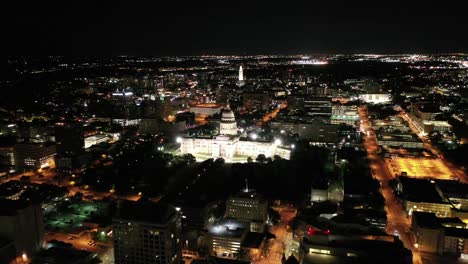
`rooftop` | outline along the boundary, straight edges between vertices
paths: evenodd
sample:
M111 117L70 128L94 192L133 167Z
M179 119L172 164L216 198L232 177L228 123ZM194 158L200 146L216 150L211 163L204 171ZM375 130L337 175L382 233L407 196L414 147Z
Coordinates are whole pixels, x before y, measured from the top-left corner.
M443 193L449 197L466 198L468 198L468 184L462 183L458 181L452 180L438 180L436 181L437 185Z
M177 213L175 208L171 206L159 203L147 202L120 201L119 201L116 214L114 217L115 220L133 221L150 223L157 224L165 224Z
M27 208L30 204L27 202L19 200L12 200L0 199L0 216L13 215L15 215L17 211L17 210L21 210Z
M378 140L392 141L411 142L421 142L421 141L416 135L412 134L405 134L387 133L377 133L377 136Z
M468 229L459 228L447 227L443 229L445 230L445 236L455 237L459 238L463 238L468 239Z
M425 228L429 228L433 229L442 228L442 226L439 220L436 216L435 213L421 212L417 212L417 211L412 214L413 221L415 221L419 227Z
M248 228L249 227L248 223L240 221L229 219L230 220L224 219L215 223L208 228L208 233L214 236L230 237L235 238L240 238Z
M441 121L429 120L425 120L424 119L423 124L428 125L440 126L449 127L453 127L446 121Z
M199 104L191 106L191 107L208 108L220 108L224 107L220 104L210 103L202 103L200 104Z
M446 204L449 202L444 200L436 190L436 185L430 181L425 179L418 179L406 177L399 177L399 180L403 186L403 190L404 198L409 201L416 202L422 202L433 203Z

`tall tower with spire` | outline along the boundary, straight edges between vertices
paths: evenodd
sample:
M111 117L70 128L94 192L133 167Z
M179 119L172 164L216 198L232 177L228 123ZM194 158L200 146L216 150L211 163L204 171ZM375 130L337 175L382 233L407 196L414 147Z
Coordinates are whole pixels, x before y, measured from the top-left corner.
M243 69L242 64L239 68L239 82L240 82L244 81Z

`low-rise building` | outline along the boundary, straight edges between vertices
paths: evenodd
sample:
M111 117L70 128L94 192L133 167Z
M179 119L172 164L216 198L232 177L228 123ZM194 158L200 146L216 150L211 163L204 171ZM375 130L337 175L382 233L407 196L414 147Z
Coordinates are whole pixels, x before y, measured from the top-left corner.
M424 212L435 213L439 217L448 217L452 216L452 210L454 207L450 201L438 190L434 181L423 179L417 179L405 177L399 177L396 189L399 197L403 200L406 211L410 215L415 212Z
M414 212L412 216L412 228L415 235L418 248L423 252L432 253L442 255L452 255L460 257L466 256L468 253L468 246L465 240L468 239L468 230L463 222L457 218L438 218L435 213L418 212Z
M278 121L276 122L271 122L270 125L273 131L280 132L282 131L293 134L298 134L299 137L308 139L310 142L323 143L336 143L338 139L338 131L340 126L337 124L310 123L294 122Z
M190 112L192 112L196 115L201 115L212 116L212 115L221 113L223 106L219 104L205 103L201 104L199 104L190 107Z
M55 144L47 143L20 143L15 145L14 153L15 159L15 166L19 169L37 169L49 166L54 163L54 158L56 154L56 148Z
M110 137L109 137L106 135L97 134L99 135L95 135L87 137L84 140L84 145L85 149L86 149L92 146L103 142L107 142L110 141Z
M367 239L363 237L344 236L329 234L329 232L322 234L316 232L306 236L301 243L300 247L301 263L306 264L321 263L395 263L395 259L400 263L412 263L412 254L410 250L406 249L401 241L393 237L387 237L371 239Z
M424 148L424 144L417 136L413 134L388 133L382 132L384 133L377 133L377 142L379 146L385 147L389 146L390 147L399 147L403 148L422 149Z

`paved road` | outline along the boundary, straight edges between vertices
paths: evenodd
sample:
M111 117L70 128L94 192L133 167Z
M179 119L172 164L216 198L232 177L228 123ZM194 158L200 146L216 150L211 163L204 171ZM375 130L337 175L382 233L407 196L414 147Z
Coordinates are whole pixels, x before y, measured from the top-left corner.
M392 235L396 234L399 236L406 248L410 249L413 254L413 263L418 264L423 263L420 252L414 245L414 240L412 232L410 232L410 221L405 211L400 203L396 200L392 190L388 183L394 177L387 169L384 159L377 154L378 146L376 140L375 134L371 128L370 122L368 118L368 114L366 109L360 106L359 111L360 117L362 121L361 127L364 133L370 136L365 136L363 144L367 151L369 159L371 163L372 174L375 179L379 180L381 186L380 190L385 200L385 208L387 215L387 233Z
M276 236L268 250L265 256L253 261L254 264L276 264L281 263L281 261L283 254L288 255L291 253L292 232L288 231L288 224L291 219L296 215L296 209L291 207L276 207L281 217L280 223L279 223L271 228L270 232Z

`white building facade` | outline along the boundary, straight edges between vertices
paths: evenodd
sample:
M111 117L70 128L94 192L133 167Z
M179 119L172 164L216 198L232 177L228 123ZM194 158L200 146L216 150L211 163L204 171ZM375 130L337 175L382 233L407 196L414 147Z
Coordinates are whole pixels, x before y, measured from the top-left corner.
M199 154L214 158L220 157L224 158L228 161L235 157L250 157L254 159L260 154L263 154L267 157L278 155L286 159L290 159L290 150L280 147L274 142L262 142L246 140L242 140L237 130L237 123L233 112L226 108L222 113L222 118L220 124L219 135L213 138L200 138L190 137L182 138L181 143L181 154L185 154L189 153L195 155Z

